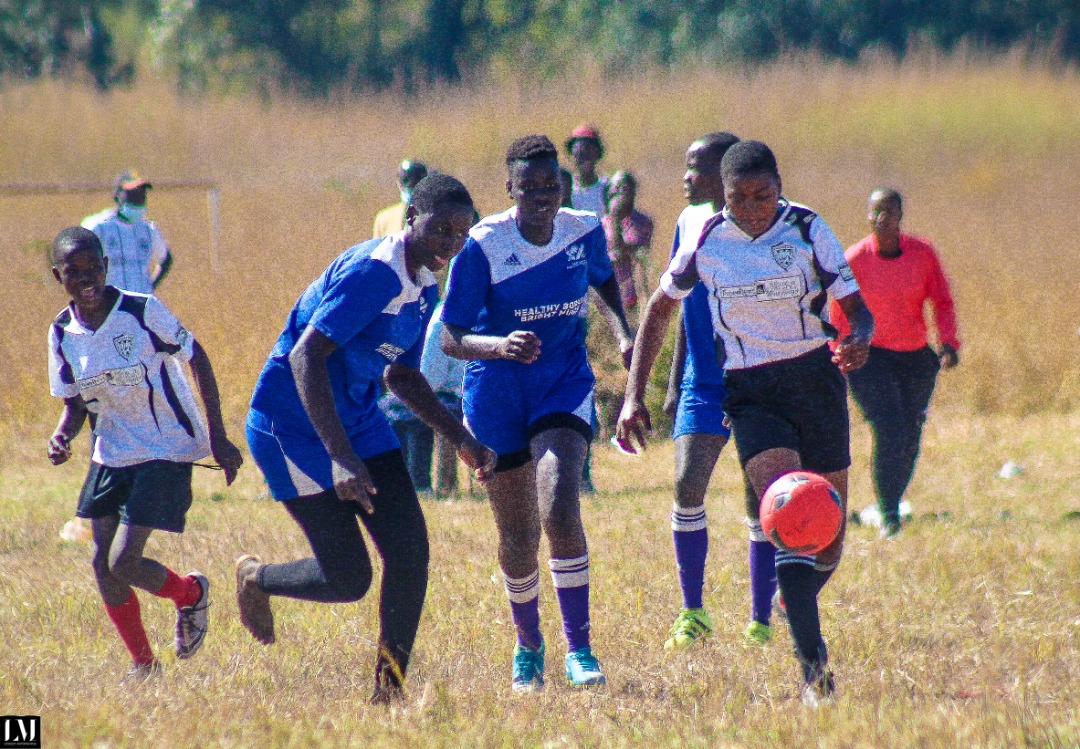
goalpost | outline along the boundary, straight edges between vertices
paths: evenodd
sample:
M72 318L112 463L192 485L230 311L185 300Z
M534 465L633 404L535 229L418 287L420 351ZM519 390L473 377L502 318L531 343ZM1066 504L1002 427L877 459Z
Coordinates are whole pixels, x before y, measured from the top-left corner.
M209 249L212 269L215 274L220 272L219 257L220 227L220 190L216 183L204 180L165 180L153 179L153 190L206 191L209 222ZM71 194L83 193L108 194L111 185L100 183L11 183L0 185L0 195Z

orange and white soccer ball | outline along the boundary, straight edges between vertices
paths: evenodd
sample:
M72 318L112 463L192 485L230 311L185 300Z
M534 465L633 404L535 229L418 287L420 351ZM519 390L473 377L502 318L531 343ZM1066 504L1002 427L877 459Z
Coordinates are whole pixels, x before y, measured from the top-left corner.
M814 554L823 550L834 541L843 524L843 508L840 495L830 482L818 474L806 471L793 471L779 477L766 491L760 504L760 522L766 537L780 549L799 554Z

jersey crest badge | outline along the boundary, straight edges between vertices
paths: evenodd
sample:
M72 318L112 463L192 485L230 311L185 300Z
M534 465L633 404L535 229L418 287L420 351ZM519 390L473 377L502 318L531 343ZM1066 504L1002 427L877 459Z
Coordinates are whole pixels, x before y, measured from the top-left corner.
M134 336L129 333L114 336L113 342L118 354L126 360L130 360L134 352Z
M579 261L583 259L585 250L584 245L579 243L580 244L574 244L566 249L568 260L571 262Z
M795 246L785 242L781 242L771 247L772 256L779 266L786 271L791 267L795 259Z

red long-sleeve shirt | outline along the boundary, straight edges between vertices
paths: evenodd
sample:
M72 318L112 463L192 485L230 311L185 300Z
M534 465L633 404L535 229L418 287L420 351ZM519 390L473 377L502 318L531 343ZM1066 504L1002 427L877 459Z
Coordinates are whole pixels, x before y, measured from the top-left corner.
M901 232L900 241L901 255L891 258L881 257L875 236L871 234L847 250L845 256L855 275L863 297L875 320L875 332L872 342L873 346L899 351L915 351L927 345L927 323L924 316L924 305L927 299L932 303L939 341L959 349L955 309L948 282L934 248L925 240ZM831 319L841 339L850 333L850 325L836 301L831 304Z

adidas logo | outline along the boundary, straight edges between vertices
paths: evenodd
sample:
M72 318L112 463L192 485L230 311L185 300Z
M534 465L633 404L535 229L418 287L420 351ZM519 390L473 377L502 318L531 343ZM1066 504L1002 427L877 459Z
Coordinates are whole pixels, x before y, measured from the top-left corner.
M521 260L513 253L504 260L504 264L510 266L521 266L522 264Z

